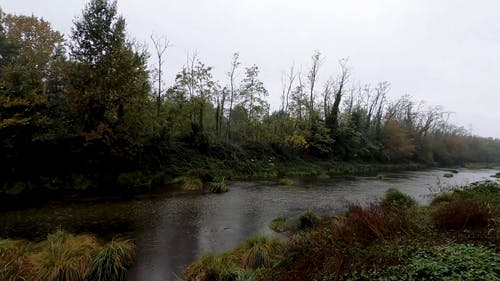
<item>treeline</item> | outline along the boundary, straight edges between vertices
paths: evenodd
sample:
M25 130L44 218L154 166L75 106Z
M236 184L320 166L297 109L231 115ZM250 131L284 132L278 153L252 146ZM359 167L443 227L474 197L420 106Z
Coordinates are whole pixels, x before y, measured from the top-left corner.
M393 163L460 164L466 162L491 162L500 160L500 140L470 136L463 128L447 123L448 114L440 108L418 103L406 96L394 101L388 97L389 83L383 82L375 86L353 86L348 60L339 60L339 74L325 82L319 81L318 76L325 61L320 52L313 53L310 67L302 73L291 67L283 76L280 108L272 111L267 98L269 94L259 77L259 66L242 66L237 52L233 56L224 82L214 80L211 67L204 64L193 54L175 78L173 85L166 86L162 78L163 60L169 42L153 38L155 48L151 51L158 60L156 70L148 67L150 54L144 46L127 37L125 19L119 15L115 1L91 0L76 20L67 40L45 20L35 17L0 13L0 193L15 194L28 190L75 189L137 185L148 181L146 175L174 175L196 168L211 167L210 159L217 159L218 164L243 171L260 160L275 161L290 159L320 159L324 160Z

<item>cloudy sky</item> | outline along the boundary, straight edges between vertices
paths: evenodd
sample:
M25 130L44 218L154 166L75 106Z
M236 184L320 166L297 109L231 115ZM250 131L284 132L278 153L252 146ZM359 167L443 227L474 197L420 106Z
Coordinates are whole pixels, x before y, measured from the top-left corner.
M278 106L281 89L281 74L293 63L298 67L307 68L314 50L319 50L327 57L319 73L322 81L338 73L337 60L349 56L353 71L353 82L374 85L380 81L389 81L391 85L390 96L394 98L407 94L433 105L442 105L448 111L455 112L452 121L469 129L475 134L500 138L500 37L500 1L492 0L471 1L461 0L344 0L162 0L118 0L119 11L126 19L130 36L146 43L152 32L167 36L172 45L167 54L167 75L171 78L180 70L186 59L186 53L196 51L203 62L215 67L215 77L225 83L224 74L229 67L232 53L239 51L243 65L257 64L261 70L261 77L270 92L272 105ZM86 0L0 0L0 6L5 12L19 14L35 14L51 22L54 28L68 35L71 29L73 19L81 13Z

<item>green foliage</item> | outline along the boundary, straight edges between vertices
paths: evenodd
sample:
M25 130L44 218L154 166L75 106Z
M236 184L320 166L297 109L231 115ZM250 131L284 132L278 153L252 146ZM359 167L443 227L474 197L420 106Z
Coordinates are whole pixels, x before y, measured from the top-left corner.
M407 263L401 265L390 267L386 270L380 273L371 274L368 279L371 280L471 280L500 280L500 254L494 250L481 246L477 246L466 244L453 244L426 249L428 248L421 249L414 253ZM357 279L353 278L347 280L368 280L366 279Z
M384 205L401 209L407 209L416 206L416 203L414 199L408 195L405 194L396 189L392 188L391 188L387 190L385 195L381 202L382 205Z
M116 181L120 188L127 190L137 190L149 188L151 185L151 177L139 171L133 171L135 172L122 173L119 175Z
M500 172L496 173L495 175L491 175L493 176L491 177L500 178Z
M279 233L288 231L290 228L289 221L287 217L280 216L272 220L272 221L269 226L270 228L271 229Z

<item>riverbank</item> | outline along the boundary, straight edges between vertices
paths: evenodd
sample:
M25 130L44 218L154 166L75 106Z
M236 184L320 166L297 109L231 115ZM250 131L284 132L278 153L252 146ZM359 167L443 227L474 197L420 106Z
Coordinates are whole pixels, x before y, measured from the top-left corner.
M227 180L265 180L278 181L285 178L310 177L318 177L323 179L364 175L374 176L380 173L429 169L430 165L415 163L407 163L391 164L374 162L370 163L354 162L342 162L313 158L298 158L288 159L271 154L267 157L254 155L238 160L234 157L225 160L214 157L201 157L197 155L178 159L173 164L155 172L141 171L135 171L118 174L114 180L108 179L114 175L105 176L95 175L89 176L74 174L67 176L54 177L50 180L43 178L37 180L23 181L11 184L11 188L6 189L0 193L0 210L16 209L39 206L42 204L72 201L127 198L143 195L153 194L180 187L195 191L201 190L205 187L209 188L212 184ZM96 184L92 182L102 179L103 183Z
M47 236L46 240L37 243L21 240L0 239L0 280L5 281L32 280L57 281L83 281L87 280L98 281L124 281L128 270L135 258L135 249L131 241L115 239L107 243L100 241L93 235L73 235L60 230Z
M461 280L500 280L500 227L496 224L500 219L500 185L496 183L480 183L435 196L430 206L417 206L412 198L394 190L389 191L381 201L365 206L353 204L343 216L327 216L319 217L308 213L287 222L287 218L280 218L280 227L276 228L278 220L274 222L274 229L288 230L286 241L264 236L252 237L231 251L219 255L207 254L189 266L185 272L185 280L226 280L234 277L243 280L415 280L428 279L441 280L453 276Z

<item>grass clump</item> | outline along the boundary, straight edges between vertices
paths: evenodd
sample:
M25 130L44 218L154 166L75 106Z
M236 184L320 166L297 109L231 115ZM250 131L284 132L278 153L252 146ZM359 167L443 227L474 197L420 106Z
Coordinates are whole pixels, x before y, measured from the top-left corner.
M236 257L228 253L219 255L210 254L206 254L199 259L194 263L187 268L184 273L184 277L186 281L201 281L224 280L238 280L237 277L244 275L243 270L238 266Z
M199 191L203 190L203 184L202 180L198 177L186 176L182 176L184 177L179 177L174 179L172 183L176 184L180 184L184 190L191 191Z
M316 226L319 221L319 217L311 210L309 209L304 213L299 216L298 221L298 230L303 231L307 231L312 229Z
M75 236L66 232L60 230L52 234L49 234L46 241L39 245L40 251L30 256L36 272L36 275L47 281L74 281L83 280L86 273L92 260L92 257L99 246L94 236L84 235Z
M385 175L383 174L377 174L376 177L377 180L385 180Z
M277 183L279 184L277 185L290 186L295 185L295 181L289 178L280 178Z
M278 238L274 238L261 235L257 235L250 238L244 242L242 248L243 252L242 257L242 264L244 268L251 269L266 268L270 268L273 263L276 259L280 253L283 247L282 242Z
M134 245L128 240L114 240L104 246L94 258L90 266L90 269L85 279L87 281L120 281L125 280L127 271L134 261L135 255Z
M274 231L279 233L288 231L290 228L288 218L283 216L281 216L276 218L270 223L269 227Z
M416 206L416 203L414 199L408 195L407 195L396 189L392 188L391 188L386 191L385 197L382 199L381 204L384 205L402 209L407 209Z
M497 174L491 176L491 177L498 178L500 179L500 172L495 173Z
M453 173L445 173L443 176L443 177L448 178L452 178L454 176Z
M223 193L228 191L228 188L224 177L221 178L221 179L215 182L212 182L210 185L210 192L213 193Z
M114 241L108 244L100 244L95 237L90 235L73 235L60 230L52 234L49 234L46 240L39 243L32 243L24 241L0 240L0 280L11 281L31 280L56 281L120 281L125 280L126 270L131 264L134 258L134 250L131 242L121 243ZM114 269L108 266L114 264ZM111 270L105 271L106 268Z

